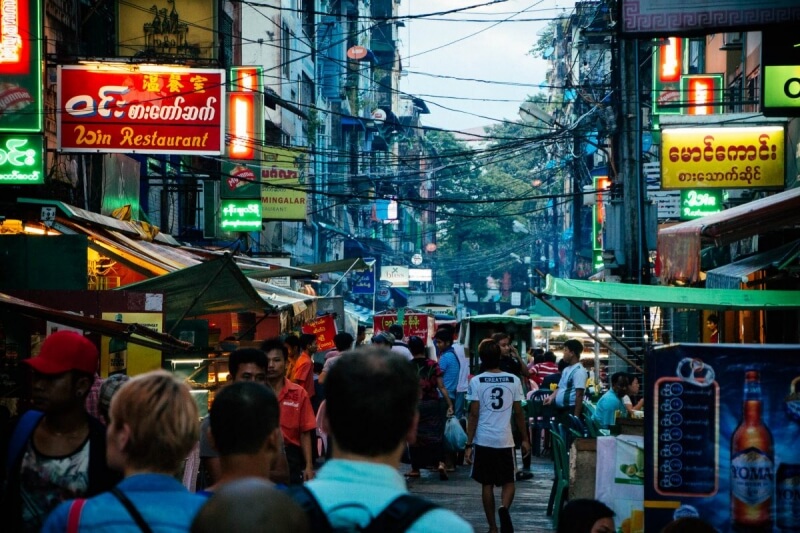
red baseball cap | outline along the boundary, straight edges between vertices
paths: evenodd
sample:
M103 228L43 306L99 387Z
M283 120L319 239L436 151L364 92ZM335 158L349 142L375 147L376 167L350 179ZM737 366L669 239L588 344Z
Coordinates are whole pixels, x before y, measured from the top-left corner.
M46 375L56 375L72 370L76 370L90 374L94 374L97 370L99 355L97 347L86 337L73 331L58 331L47 337L44 342L38 355L23 361L36 371Z

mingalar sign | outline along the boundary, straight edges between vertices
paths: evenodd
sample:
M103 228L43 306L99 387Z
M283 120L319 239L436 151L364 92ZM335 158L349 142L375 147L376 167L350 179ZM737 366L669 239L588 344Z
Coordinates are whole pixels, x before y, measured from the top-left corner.
M662 189L713 188L775 188L784 186L784 130L782 126L756 126L751 127L699 128L668 128L662 132Z
M225 102L225 74L223 70L139 65L101 65L92 66L58 66L58 106L61 112L57 113L58 149L70 152L99 152L165 154L221 155L224 146Z

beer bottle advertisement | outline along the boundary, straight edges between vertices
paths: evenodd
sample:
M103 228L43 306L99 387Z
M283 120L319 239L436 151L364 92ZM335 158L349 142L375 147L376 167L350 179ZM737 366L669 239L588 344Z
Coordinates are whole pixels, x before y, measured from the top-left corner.
M645 360L646 403L645 408L645 530L658 531L675 518L686 516L699 517L721 532L800 532L800 359L795 346L769 345L684 344L659 348L648 354Z

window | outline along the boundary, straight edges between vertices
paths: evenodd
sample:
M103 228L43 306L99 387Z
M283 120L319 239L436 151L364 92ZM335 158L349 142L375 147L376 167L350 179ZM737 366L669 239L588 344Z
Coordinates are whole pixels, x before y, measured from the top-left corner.
M293 37L287 25L284 23L282 28L281 49L281 64L283 75L288 79L290 75L291 51L292 37Z

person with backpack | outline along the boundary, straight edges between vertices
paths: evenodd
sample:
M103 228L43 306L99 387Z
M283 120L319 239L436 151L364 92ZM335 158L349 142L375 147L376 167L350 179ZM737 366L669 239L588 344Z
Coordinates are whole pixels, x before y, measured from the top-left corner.
M398 470L401 457L407 441L413 441L416 433L416 415L419 392L418 378L412 366L401 355L393 354L386 349L372 346L345 353L331 370L326 382L326 412L323 424L333 444L333 456L318 472L316 477L303 486L290 488L290 492L307 512L312 532L343 530L373 531L383 533L407 531L419 533L434 531L457 533L473 531L470 525L456 514L421 498L409 494L403 477Z
M106 462L106 428L101 422L87 414L86 397L93 383L99 357L97 347L83 335L72 331L57 331L46 338L38 355L23 361L32 371L32 395L33 409L23 414L3 437L4 490L0 507L5 529L16 532L39 531L47 514L63 501L72 498L95 495L113 487L122 477L110 469Z

